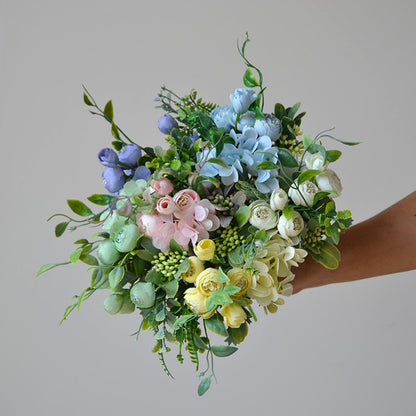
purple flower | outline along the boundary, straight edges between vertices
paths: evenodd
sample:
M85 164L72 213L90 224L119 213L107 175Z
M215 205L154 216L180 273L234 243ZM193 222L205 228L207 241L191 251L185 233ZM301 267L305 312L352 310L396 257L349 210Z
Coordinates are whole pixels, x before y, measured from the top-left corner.
M125 182L125 176L122 169L118 167L105 167L102 175L103 185L110 193L114 193L119 191L123 186Z
M169 114L164 114L159 120L157 124L160 131L165 134L169 134L172 129L177 127L177 123L175 119Z
M196 130L194 130L192 135L190 136L189 136L192 142L193 143L194 143L200 138Z
M142 154L140 148L135 144L127 144L120 150L118 155L119 161L123 166L126 166L132 168L137 166L137 162L139 157L141 157Z
M109 148L103 148L98 154L98 158L101 164L105 166L111 167L115 167L116 166L118 162L118 158L116 153L113 149Z
M144 166L140 166L136 168L133 178L131 179L135 181L141 179L143 179L147 181L149 178L151 174L151 173L150 169Z

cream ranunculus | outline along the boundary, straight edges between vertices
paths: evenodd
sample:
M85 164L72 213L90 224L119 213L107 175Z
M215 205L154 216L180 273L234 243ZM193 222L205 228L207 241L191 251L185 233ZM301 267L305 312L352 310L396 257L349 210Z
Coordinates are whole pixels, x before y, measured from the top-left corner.
M219 313L224 317L224 321L227 326L231 328L239 328L246 320L247 316L243 308L239 305L235 303L231 303L233 304L228 304L222 307Z
M249 207L251 210L251 214L249 220L250 224L260 229L268 230L276 227L278 220L278 216L267 202L262 200L259 200L252 203Z
M267 265L259 261L254 260L252 266L258 273L253 276L255 277L253 286L247 290L247 295L251 298L256 300L260 306L266 306L271 303L278 299L277 284L276 280L269 274Z
M309 181L306 181L298 186L298 189L293 185L289 188L288 195L296 205L307 206L312 206L315 194L319 191L317 186L313 182ZM294 183L297 184L297 181Z
M307 169L322 170L323 170L325 165L324 162L324 158L321 153L318 152L313 154L307 153L305 157L305 162Z
M289 238L298 236L304 228L304 221L301 215L295 210L289 220L283 215L279 218L278 226L277 227L280 234L285 238Z
M254 278L252 274L247 272L243 269L239 268L231 268L227 273L227 275L230 280L229 284L240 287L240 291L236 293L233 297L238 297L243 295L253 284L253 280Z
M272 192L270 200L270 205L273 210L283 210L288 200L288 196L286 192L282 189L281 188L277 188Z
M206 305L208 297L203 295L199 292L197 288L190 288L185 291L184 298L185 302L194 313L202 314L202 319L207 319L211 317L215 313L215 309L207 313L207 305Z
M197 257L202 261L211 260L214 256L216 246L214 242L215 241L213 241L209 239L206 239L199 241L195 247L194 246L194 251Z
M195 283L197 276L204 270L204 266L203 262L197 257L195 256L191 256L188 258L189 262L189 267L187 271L183 273L182 274L182 278L185 282L190 283Z
M201 294L208 297L215 292L221 288L222 284L217 281L218 273L218 269L212 268L207 268L199 274L197 278L195 283L196 287Z
M323 191L335 191L337 194L329 194L328 197L335 197L340 195L343 189L340 178L338 176L333 170L326 169L323 174L316 176L315 179L320 190Z

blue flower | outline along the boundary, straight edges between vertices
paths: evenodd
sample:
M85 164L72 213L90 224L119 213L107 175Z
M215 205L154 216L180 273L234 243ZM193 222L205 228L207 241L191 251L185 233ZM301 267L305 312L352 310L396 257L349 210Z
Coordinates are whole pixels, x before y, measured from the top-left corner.
M255 113L251 111L246 111L245 113L241 114L237 123L237 129L242 132L245 127L252 127L255 123ZM237 117L237 113L234 113L234 126Z
M111 193L115 193L119 191L123 186L125 182L125 177L124 173L122 169L118 167L105 167L102 176L103 184L106 189Z
M189 136L192 142L193 143L194 143L200 138L197 131L195 130L194 130L192 135L190 136Z
M135 144L127 144L120 150L118 155L119 161L122 165L123 167L125 166L131 168L136 167L137 165L138 158L142 155L140 148Z
M282 132L282 124L278 118L271 114L265 114L265 118L256 120L254 124L254 128L259 136L269 136L275 142L280 136Z
M257 96L253 90L247 88L245 89L236 89L234 93L230 95L230 99L233 108L236 113L241 114L247 111L251 104L256 100Z
M227 105L229 106L224 106L215 108L210 114L211 119L214 121L215 125L219 128L224 128L225 132L228 133L234 125L235 114L231 105Z
M177 127L177 123L175 119L169 114L164 114L159 120L157 124L160 131L165 134L169 134L172 129Z
M145 166L140 166L138 167L137 167L134 173L132 180L137 181L135 180L143 179L147 181L149 178L151 174L151 173L150 169Z
M98 158L101 164L105 166L111 167L115 167L116 166L118 162L118 158L116 153L113 149L109 148L103 148L98 154Z

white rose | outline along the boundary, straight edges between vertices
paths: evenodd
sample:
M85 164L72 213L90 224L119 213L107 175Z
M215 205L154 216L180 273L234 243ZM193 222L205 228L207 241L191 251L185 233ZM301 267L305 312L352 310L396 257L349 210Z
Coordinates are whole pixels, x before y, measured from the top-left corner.
M337 194L330 194L329 197L335 197L340 195L342 191L342 186L341 181L337 174L333 171L327 168L324 173L315 177L318 186L321 191L335 191Z
M277 227L280 234L285 238L298 236L304 228L304 221L302 217L298 212L294 211L290 219L288 221L283 214L279 219L278 225Z
M306 181L297 187L300 189L297 189L292 185L288 192L289 196L296 205L309 206L313 205L314 196L319 191L316 185L310 181ZM294 183L297 184L297 181Z
M270 200L270 205L273 210L282 210L285 206L288 200L288 196L286 192L282 189L281 188L277 188L272 192Z
M249 207L251 210L251 214L249 220L250 224L260 229L268 230L276 227L278 220L278 216L271 207L270 204L265 201L260 200L252 203Z
M305 157L305 162L307 169L323 170L324 166L324 158L321 153L317 152L318 153L312 154L308 153Z

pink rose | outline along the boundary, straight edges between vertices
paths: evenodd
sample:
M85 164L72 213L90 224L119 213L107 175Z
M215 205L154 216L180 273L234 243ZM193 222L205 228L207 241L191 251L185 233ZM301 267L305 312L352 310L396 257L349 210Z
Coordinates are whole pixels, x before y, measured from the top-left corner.
M159 215L142 214L139 218L138 216L137 224L139 228L142 233L149 237L153 237L157 235L159 231L163 224L162 220L157 216Z
M159 213L166 215L172 214L174 210L175 206L173 199L169 196L165 196L165 197L159 199L157 202L156 208Z
M159 181L153 180L151 181L151 185L154 190L160 195L164 196L170 194L173 190L173 186L169 179L162 177Z
M176 224L167 222L162 225L157 234L152 238L152 242L154 246L162 251L162 252L167 253L169 252L169 246L170 240L174 238L175 233L176 229Z
M189 189L184 190L180 191L174 195L173 199L175 204L175 209L174 213L177 218L182 218L188 215L193 215L195 203L199 202L200 199L198 194L194 191Z

